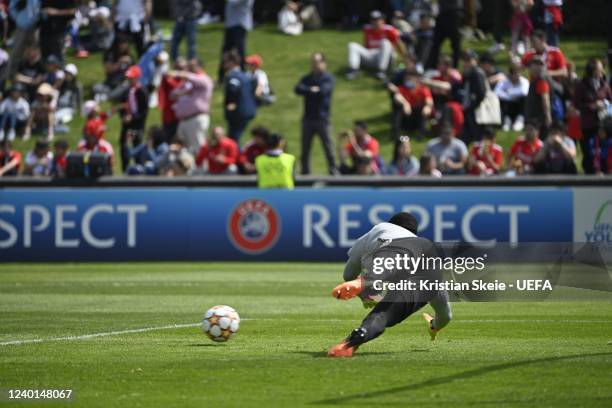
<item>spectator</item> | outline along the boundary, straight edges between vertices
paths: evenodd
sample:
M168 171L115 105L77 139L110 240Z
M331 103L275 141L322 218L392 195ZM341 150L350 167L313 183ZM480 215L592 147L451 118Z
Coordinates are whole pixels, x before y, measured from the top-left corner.
M475 142L470 150L470 155L468 161L469 174L485 176L499 174L503 165L503 152L502 147L495 143L495 131L491 128L485 128L483 132L483 140L479 142Z
M551 46L558 47L560 43L560 31L563 24L563 14L562 12L563 0L543 0L544 6L544 21L547 37L547 41Z
M116 35L130 38L131 42L135 44L138 55L140 56L145 52L150 32L150 21L152 17L153 0L114 0L112 13L115 23L115 31Z
M243 132L250 121L256 116L257 106L255 95L255 91L256 85L254 79L245 73L240 68L241 57L235 52L229 52L224 55L223 64L227 76L225 79L225 99L224 103L225 117L228 123L228 136L238 143Z
M17 151L12 149L12 143L9 139L5 139L0 142L0 177L9 176L15 176L18 174L21 163L21 153Z
M23 174L31 176L48 176L51 174L53 159L53 153L50 151L49 142L45 140L37 140L34 149L27 154L24 164Z
M79 142L76 150L82 152L91 152L108 154L112 160L114 156L114 150L111 144L103 138L105 129L104 124L99 121L92 120L87 123L83 131L83 137Z
M73 49L75 58L79 59L88 57L89 53L83 45L79 33L81 27L89 27L89 22L88 18L90 14L96 6L95 2L89 3L89 2L77 0L75 16L74 17L69 24L70 45Z
M268 149L264 154L257 157L255 164L259 188L267 188L294 189L294 176L295 156L284 152L284 140L282 136L274 133L268 137L267 145Z
M512 144L508 158L508 167L513 174L519 175L530 174L534 173L535 158L537 154L542 148L543 144L539 137L538 131L539 127L538 123L527 121L525 128L525 135L519 138Z
M114 37L114 29L111 17L111 12L109 8L105 6L100 6L92 9L89 13L89 34L79 36L79 41L86 52L90 52L107 51L112 45Z
M419 175L424 176L428 176L436 178L441 178L442 174L437 168L437 164L435 156L428 153L423 153L420 159L419 164Z
M592 149L590 147L594 142L597 137L598 131L602 123L600 117L605 114L606 103L612 103L612 92L606 79L603 64L599 59L591 59L587 65L584 77L577 86L574 100L574 104L580 113L582 132L581 149L583 153L583 169L588 174L592 174L596 171L593 166L594 159L591 153Z
M39 40L41 50L42 58L45 59L52 55L54 55L63 60L66 33L69 31L69 26L75 15L77 7L77 0L41 0L41 7Z
M303 30L303 24L299 14L299 3L295 2L296 1L287 0L284 7L279 11L278 16L278 27L281 32L288 35L297 36L302 34Z
M229 174L237 174L240 155L239 147L235 141L225 135L225 131L222 127L218 126L213 128L208 138L208 142L202 146L197 155L195 163L199 167L204 166L205 173L214 175Z
M552 99L552 84L546 72L544 61L539 57L531 60L529 65L530 81L530 85L525 107L525 117L527 121L536 122L541 124L540 134L545 138L548 129L553 123L551 103Z
M498 83L503 80L507 79L505 74L497 66L495 59L493 55L487 52L481 55L479 59L479 64L486 76L489 83L491 89L495 89Z
M25 85L27 89L26 96L27 101L31 101L35 98L38 87L42 82L45 74L45 67L42 61L39 48L33 46L25 49L24 51L25 59L22 60L18 68L18 71L15 75L15 82Z
M57 91L54 90L52 86L46 83L42 83L37 90L36 100L31 105L31 113L24 132L24 141L29 140L32 133L37 134L42 134L46 136L48 140L52 140L54 138L55 130L55 117L56 107L55 102Z
M78 77L78 68L73 64L68 64L64 69L65 77L59 90L58 108L56 120L60 123L66 124L72 121L72 120L76 114L81 111L83 89Z
M454 136L454 131L453 126L449 123L443 123L440 128L439 132L439 136L431 140L427 145L426 152L436 158L437 167L443 175L457 175L465 173L465 168L468 157L468 151L464 142Z
M65 78L65 73L62 67L62 63L58 57L54 55L51 55L46 58L45 63L45 74L43 78L43 82L47 83L57 90L59 90Z
M472 51L465 51L463 58L463 103L464 115L465 121L462 138L465 143L469 143L473 141L477 141L481 139L481 127L476 120L476 111L485 98L488 86L486 76L484 72L478 65L478 58L476 53Z
M0 142L6 138L12 142L15 138L18 131L26 126L30 113L30 106L26 99L23 97L25 88L21 83L16 83L11 87L9 97L5 98L0 104Z
M393 110L392 119L392 126L394 139L398 144L400 131L405 130L418 132L418 138L422 138L426 130L427 120L433 115L434 102L431 92L428 87L423 84L420 79L420 75L415 71L410 71L405 73L403 82L400 86L396 86L391 83L388 84L388 88L393 95L393 99L396 105Z
M362 121L356 121L353 128L353 132L343 132L341 141L345 141L343 157L350 157L351 161L350 167L343 163L340 170L342 174L372 175L381 173L379 149L379 143L373 136L369 134L367 124Z
M53 159L51 167L51 175L58 178L65 177L66 173L67 165L67 157L69 150L69 146L68 142L64 139L54 141L54 148Z
M125 74L129 67L136 63L131 53L129 38L119 34L115 41L115 45L108 50L104 55L104 69L106 76L104 83L100 84L94 86L94 92L96 95L96 99L104 100L107 98L118 99L121 94L125 92L125 88L122 86L125 76Z
M212 98L214 84L212 80L204 71L198 59L191 59L188 64L188 71L176 71L169 74L182 82L182 85L171 93L171 99L176 101L173 106L174 111L179 122L176 134L176 136L189 151L193 155L197 154L201 146L204 144L206 135L210 124L210 106Z
M224 81L224 76L227 72L223 62L227 53L231 51L236 51L239 57L238 64L244 70L244 60L246 53L247 32L253 29L253 10L254 0L227 0L225 7L225 27L222 51L222 63L219 68L219 82Z
M246 56L245 60L247 71L253 78L256 83L255 95L257 100L258 105L270 105L276 101L276 97L270 86L268 75L262 68L263 64L263 60L261 56L256 54Z
M311 72L302 78L295 88L295 93L304 97L304 111L302 119L302 129L301 133L302 143L301 170L302 174L310 174L310 154L313 137L316 133L321 140L327 161L329 175L337 173L331 129L330 115L332 94L335 86L335 77L327 71L327 64L324 54L317 52L312 55L311 62Z
M138 145L142 142L144 130L148 113L148 97L146 92L140 83L141 74L141 70L139 66L133 65L126 71L125 76L128 83L129 87L123 98L122 105L120 111L122 124L120 137L121 157L122 170L125 172L129 163L129 149Z
M199 0L175 0L170 3L172 17L176 20L172 34L170 57L175 62L179 55L180 44L183 38L187 37L187 59L196 59L197 22L202 10L202 2Z
M374 10L370 15L371 23L365 26L363 30L365 39L364 46L354 42L348 43L348 58L349 70L347 74L347 79L350 80L356 79L359 69L376 69L376 76L380 79L385 79L387 71L390 69L393 53L394 46L403 57L406 53L405 47L401 41L399 32L395 27L385 24L385 17L380 11Z
M550 129L548 136L544 145L536 155L534 161L536 173L547 174L576 174L577 171L575 163L576 153L575 143L571 138L565 135L562 128L555 126Z
M409 136L402 136L398 139L399 141L398 150L393 162L388 165L386 171L386 175L409 176L414 176L418 174L420 169L420 165L419 161L412 153L412 146Z
M169 146L166 142L166 137L162 128L158 126L153 126L148 129L146 143L142 143L129 151L129 155L132 162L127 169L126 173L130 175L158 175L160 171L161 162L167 155L169 151Z
M525 103L529 90L530 85L528 79L521 75L518 67L512 66L509 72L509 77L499 82L495 88L495 94L500 98L503 120L503 130L507 132L512 128L516 132L521 132L524 127L524 121Z
M437 71L430 71L423 80L423 83L429 87L432 93L434 99L434 103L437 109L441 108L448 102L452 100L454 91L458 89L463 84L463 78L460 72L453 67L451 56L445 55L441 55L438 62Z
M530 11L534 5L534 0L512 0L513 14L510 22L511 36L511 49L514 54L523 56L526 50L530 45L530 38L534 30L534 26L530 16Z
M557 81L560 81L568 75L567 62L564 54L560 49L549 45L546 41L546 34L540 30L536 30L532 36L532 45L533 49L526 53L522 59L522 66L529 67L531 61L536 57L540 57L541 60L545 62L548 73L548 75Z
M173 92L180 88L184 83L183 79L173 76L170 72L166 72L162 76L159 88L158 89L158 105L161 112L161 118L162 124L166 138L166 142L169 142L175 138L179 122L174 109L174 101L172 97ZM188 61L183 57L178 57L174 63L174 71L188 71Z
M612 118L608 118L603 125L599 128L598 137L590 140L591 155L594 159L593 166L595 174L612 174Z
M446 39L450 39L453 55L453 66L457 67L461 54L461 35L459 31L463 12L463 0L438 0L439 13L436 19L436 24L434 32L434 37L428 64L428 68L436 68L441 48Z
M433 43L434 29L432 26L432 19L430 15L422 12L419 19L419 24L412 34L408 36L403 36L403 38L409 38L409 43L412 47L413 51L417 58L420 69L425 66L429 60L429 57Z
M28 54L22 51L36 46L36 32L41 12L41 0L10 0L9 7L9 14L15 25L15 31L13 37L12 49L9 61L8 79L13 79L21 63L23 56Z
M189 175L192 173L195 167L195 162L194 158L185 147L178 142L171 144L168 152L162 159L160 164L161 168L161 174L167 177L177 177Z
M267 128L259 126L252 129L251 132L252 139L247 143L243 147L240 158L240 165L242 173L247 174L252 174L256 173L255 162L256 158L267 150L267 141L270 134Z

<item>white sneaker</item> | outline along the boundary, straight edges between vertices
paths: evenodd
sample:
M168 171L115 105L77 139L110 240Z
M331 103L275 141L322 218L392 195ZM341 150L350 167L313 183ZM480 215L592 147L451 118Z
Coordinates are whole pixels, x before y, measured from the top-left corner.
M523 43L522 41L517 44L517 54L521 56L523 56L524 55L526 51L526 47L524 41Z
M522 132L524 129L524 117L521 115L519 115L515 121L513 125L513 130L516 132Z
M512 125L512 121L511 121L510 117L505 117L503 126L502 128L504 132L506 132L510 131Z
M494 45L489 48L488 52L491 54L496 54L505 50L506 46L502 43L495 43Z
M16 132L15 129L10 129L8 133L8 139L9 141L13 141L14 140L16 136Z

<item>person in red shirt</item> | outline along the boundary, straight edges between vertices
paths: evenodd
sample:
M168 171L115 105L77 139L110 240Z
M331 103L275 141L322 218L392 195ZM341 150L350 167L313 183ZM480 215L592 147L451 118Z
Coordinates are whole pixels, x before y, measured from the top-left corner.
M242 173L247 174L256 174L255 160L258 156L264 153L268 150L267 141L270 133L266 127L259 126L252 129L251 132L252 139L248 143L243 146L240 157L239 162Z
M348 58L349 70L346 76L348 80L352 80L356 78L359 70L363 68L376 70L376 76L380 79L385 79L390 65L394 46L403 57L406 52L405 47L400 37L400 32L394 27L385 23L385 17L379 10L373 10L370 15L371 23L364 27L364 46L355 42L348 43Z
M532 36L532 42L533 50L527 52L522 59L522 65L525 67L529 67L532 60L536 57L540 57L545 62L549 75L556 80L560 80L568 76L568 70L565 56L559 48L549 46L546 41L546 32L537 29Z
M345 165L341 166L341 172L363 175L381 174L380 163L379 144L377 140L369 134L367 124L362 121L356 121L353 128L353 132L347 134L348 140L344 148L344 154L350 157L352 161L352 168Z
M475 175L480 175L482 176L498 174L503 166L503 151L501 146L495 143L495 131L491 128L485 128L483 131L483 137L482 141L474 143L470 151L468 162L469 173Z
M67 161L67 155L69 151L69 144L65 139L61 139L54 142L54 150L53 159L51 167L51 174L56 177L63 177L66 175Z
M105 127L104 123L94 119L95 120L89 120L86 125L83 134L83 139L78 143L76 151L86 151L100 153L107 153L113 160L114 152L112 145L107 141L103 137L105 131Z
M240 156L239 148L236 142L225 135L225 131L222 127L218 126L213 129L208 138L207 143L202 146L196 158L196 165L200 168L206 161L208 174L237 174L238 170L237 166Z
M421 82L420 75L417 71L412 70L405 72L403 81L399 86L389 83L388 88L393 95L393 99L395 106L393 110L392 121L392 128L397 132L402 130L409 131L418 131L417 138L422 138L425 132L428 118L432 116L434 108L434 102L430 89ZM397 142L399 135L395 133L394 137Z
M457 69L453 68L453 62L451 57L447 55L441 55L438 63L437 70L428 78L423 78L423 83L431 89L434 100L435 106L438 107L442 106L452 99L453 87L461 86L463 83L463 78L461 74Z
M534 162L536 154L542 149L543 143L539 138L538 130L539 124L532 122L527 122L525 128L525 135L515 141L511 147L508 158L508 168L511 169L519 175L526 174L532 174L534 171Z
M179 122L174 111L173 106L175 101L171 97L172 93L184 84L184 79L165 73L162 78L158 91L158 103L161 113L162 125L166 138L166 142L170 143L175 137ZM188 61L183 57L178 57L174 64L174 71L178 71L180 72L188 70Z
M18 174L22 159L21 153L12 149L12 143L7 139L5 139L0 142L0 177L7 176L15 176Z

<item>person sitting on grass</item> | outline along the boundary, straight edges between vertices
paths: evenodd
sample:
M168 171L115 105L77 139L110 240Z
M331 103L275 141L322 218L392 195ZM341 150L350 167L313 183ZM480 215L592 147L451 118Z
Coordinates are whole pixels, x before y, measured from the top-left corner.
M419 174L421 176L425 176L437 178L441 178L442 174L437 168L437 164L435 156L428 153L423 153L419 161L419 167L420 165Z
M268 129L259 125L251 130L251 140L244 145L242 149L239 161L242 174L252 174L256 173L255 164L255 159L260 155L266 152L267 148L267 141L270 133Z
M237 143L226 135L223 127L217 126L213 128L208 137L207 143L203 144L196 158L196 166L200 167L204 166L203 170L207 174L216 175L227 174L238 174L238 169L237 164L238 164L240 152Z
M54 138L55 130L55 118L56 106L55 101L57 93L52 86L46 83L42 83L37 90L36 100L31 105L31 113L24 132L24 141L29 140L32 134L42 134L46 136L48 140L52 140Z
M542 149L543 145L538 133L539 123L530 121L526 123L524 136L518 138L511 146L508 158L508 167L511 171L511 175L515 175L532 174L534 171L534 163L536 154Z
M483 139L479 142L475 142L470 150L470 155L468 161L469 174L484 176L499 174L500 171L503 165L503 152L502 147L495 143L495 133L494 129L488 127L483 130Z
M418 175L420 168L419 160L412 154L412 148L411 141L409 136L401 136L399 139L397 154L393 162L388 165L386 171L386 175L411 176Z
M69 152L69 143L65 139L61 139L54 142L54 148L53 159L51 167L51 175L55 177L65 177L66 173L67 165L67 156Z
M0 142L6 138L12 142L15 138L18 130L25 127L30 115L30 106L26 99L22 96L26 90L25 86L19 83L16 83L11 87L9 96L0 103Z
M367 124L362 121L356 121L352 132L344 132L340 135L343 139L339 143L344 146L344 151L341 155L341 166L340 173L345 174L372 175L381 173L379 151L379 143L373 136L369 134ZM351 164L348 166L345 162L346 158L351 158Z
M140 144L130 150L129 155L132 162L126 170L126 174L131 175L158 175L160 170L160 163L166 155L169 150L169 145L166 143L164 130L159 126L156 125L149 128L147 134L147 141Z
M465 173L465 167L468 157L468 151L465 143L461 140L455 137L452 124L445 122L440 126L439 132L439 136L431 140L427 145L426 152L435 157L437 163L437 167L443 175L459 175Z
M536 173L543 174L576 174L577 170L575 161L576 155L576 147L574 141L564 133L564 129L557 125L550 128L547 139L542 149L535 156L534 162Z
M16 176L19 171L22 157L20 152L12 149L12 143L9 139L5 139L0 142L0 177L9 176Z
M105 125L98 121L92 120L87 122L83 132L83 137L77 146L76 150L81 152L88 151L86 152L107 153L113 160L114 152L112 145L104 139Z
M53 153L50 151L49 142L45 140L37 140L34 149L26 155L25 164L23 172L24 175L35 176L48 176L51 174L53 159Z

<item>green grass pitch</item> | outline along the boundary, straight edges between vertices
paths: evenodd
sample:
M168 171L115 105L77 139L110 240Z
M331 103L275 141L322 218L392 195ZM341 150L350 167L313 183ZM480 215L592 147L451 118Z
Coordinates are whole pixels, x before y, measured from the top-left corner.
M358 301L341 302L331 298L330 291L340 278L341 264L157 263L107 264L3 264L0 269L0 375L0 388L72 388L76 398L71 402L45 402L40 406L101 407L367 406L586 406L610 406L612 395L612 302L488 303L454 303L454 320L434 344L430 341L420 316L414 316L360 349L354 359L334 360L324 358L326 350L353 330L365 313ZM208 307L223 303L235 307L242 317L241 329L236 338L224 344L212 343L195 325ZM71 339L65 337L176 325L192 326ZM41 342L6 345L8 341L45 339ZM15 404L0 401L0 406L38 406L34 403Z

